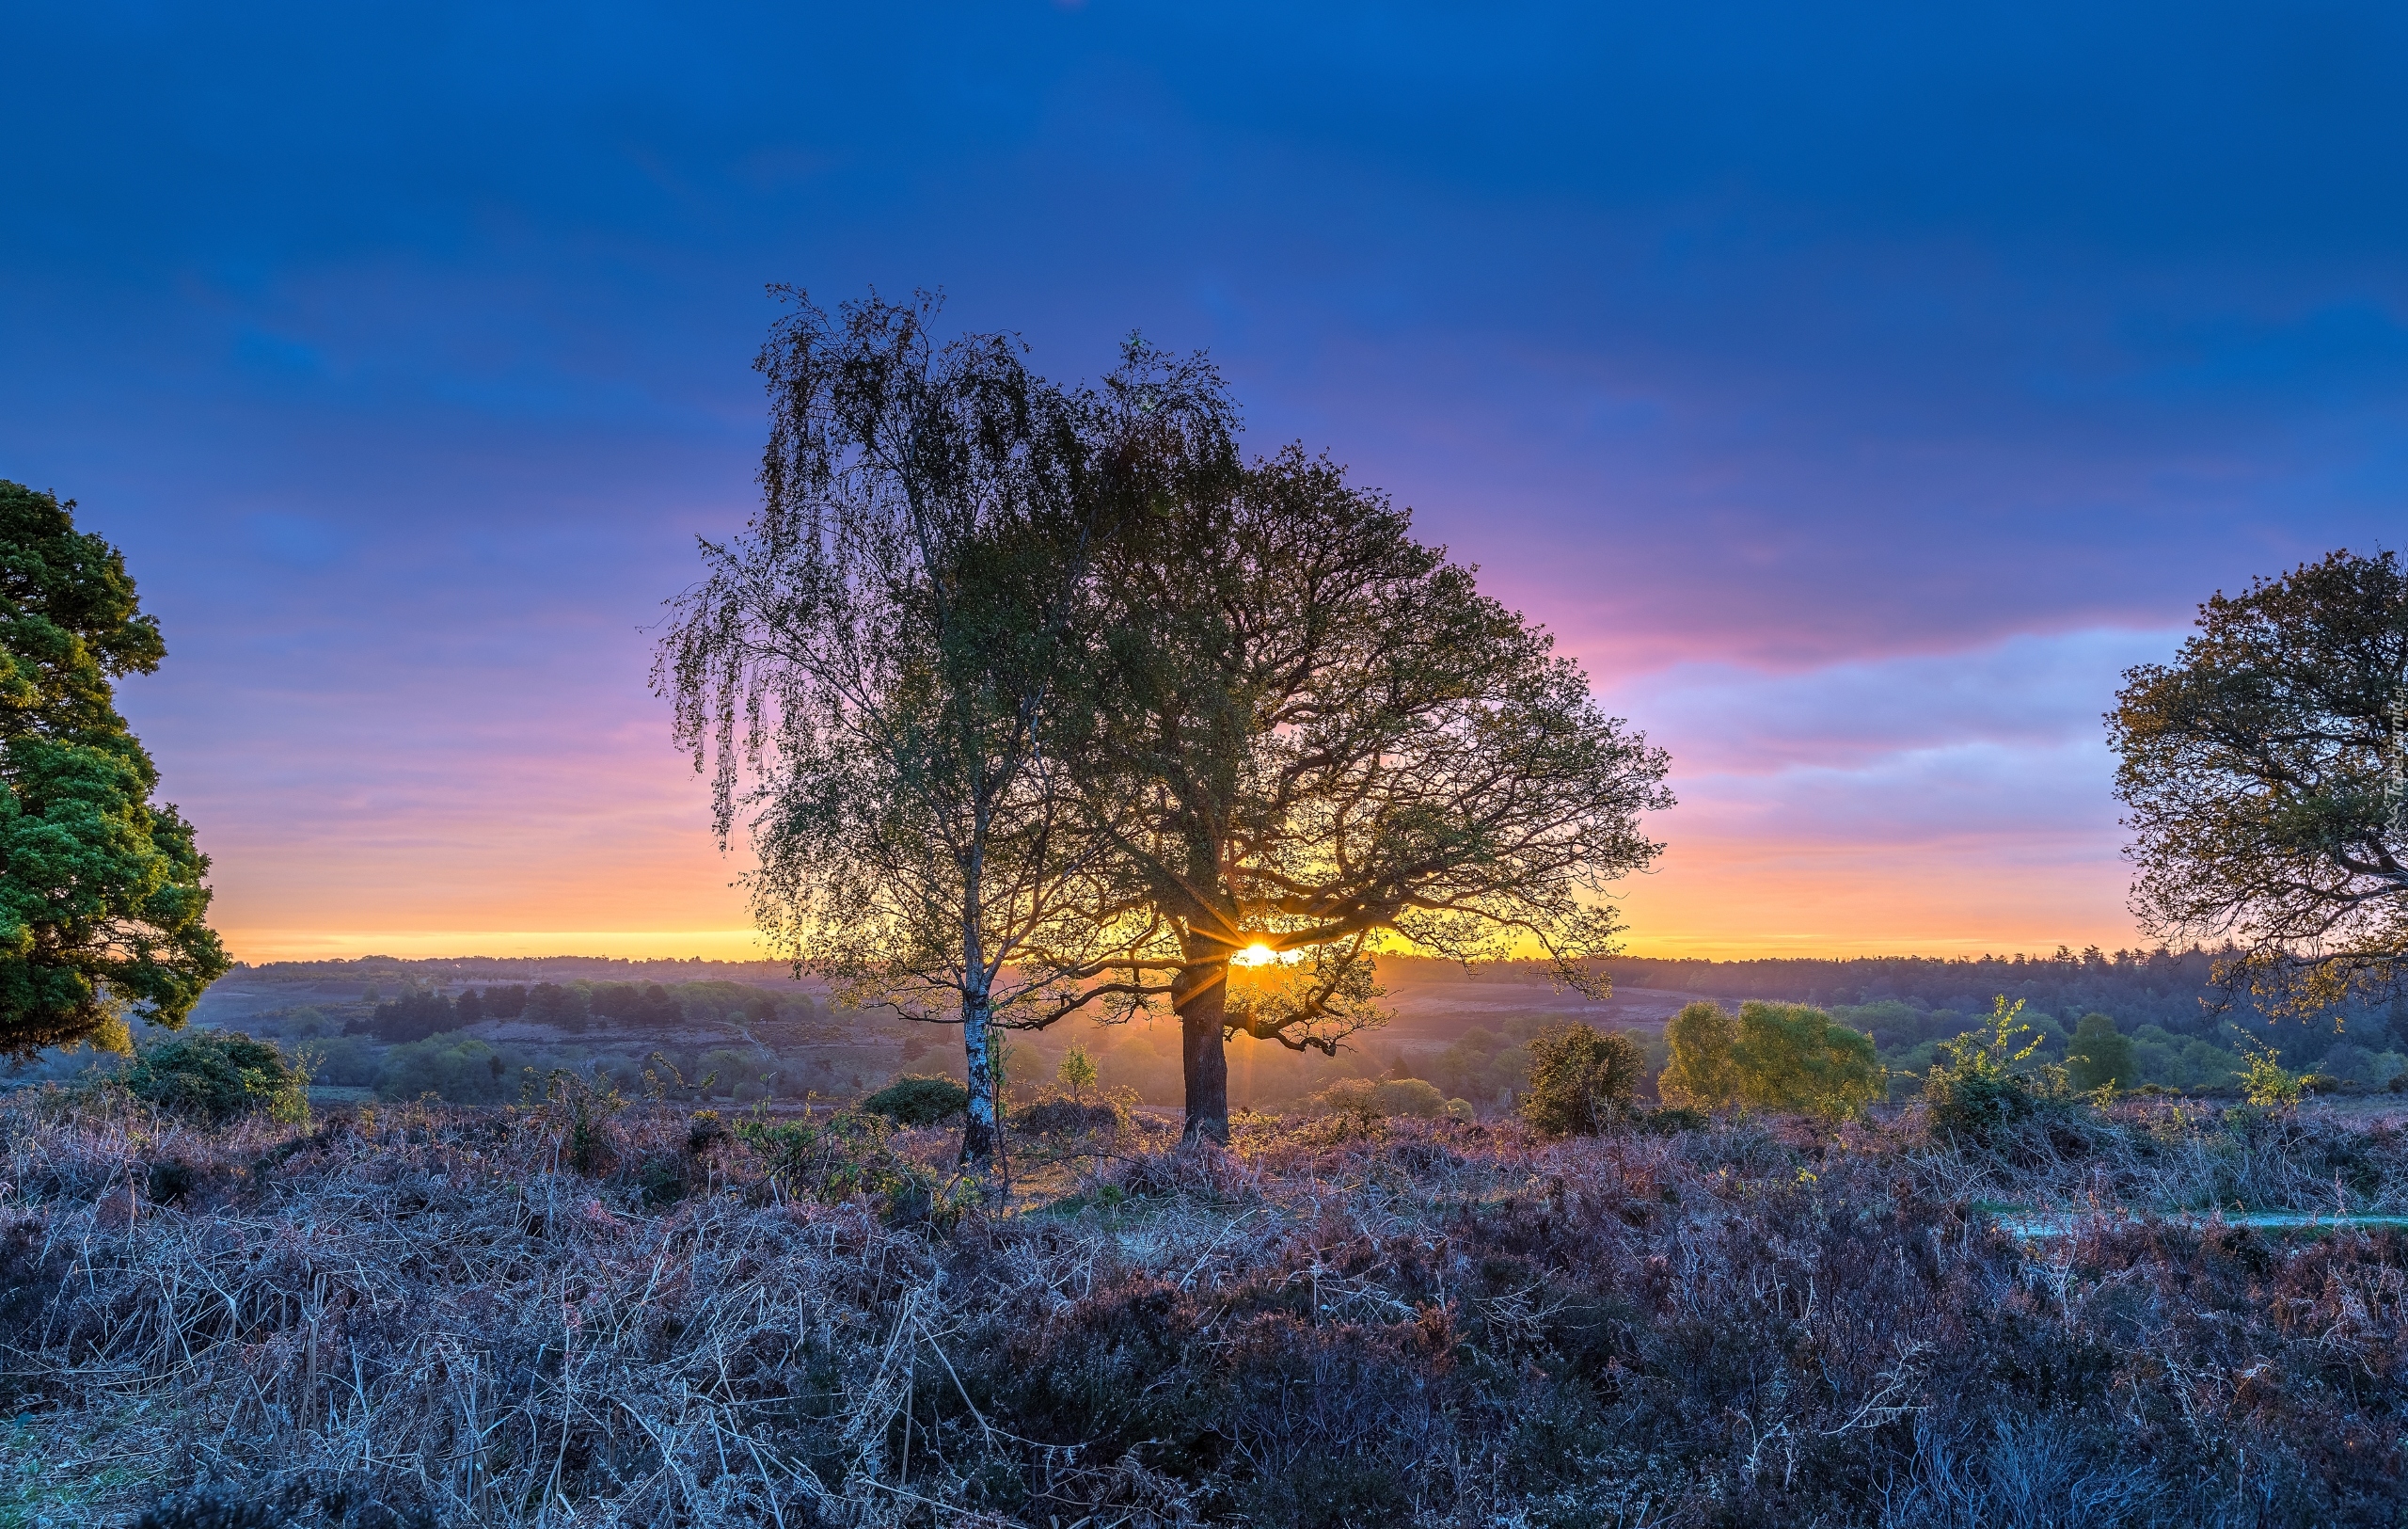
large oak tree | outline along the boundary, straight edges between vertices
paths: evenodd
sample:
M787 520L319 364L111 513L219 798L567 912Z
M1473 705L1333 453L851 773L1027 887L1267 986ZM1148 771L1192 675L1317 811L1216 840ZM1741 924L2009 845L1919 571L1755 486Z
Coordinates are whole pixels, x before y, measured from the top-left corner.
M1188 1136L1228 1139L1226 1037L1237 1034L1324 1052L1376 1017L1371 960L1384 941L1465 961L1539 951L1565 983L1598 992L1619 924L1607 888L1660 852L1640 829L1640 814L1671 805L1665 755L1598 708L1577 665L1552 652L1548 636L1478 590L1473 570L1412 539L1407 514L1297 449L1244 467L1209 434L1171 441L1188 456L1155 472L1163 490L1098 550L1098 586L1108 606L1086 663L1092 732L1069 753L1131 896L1155 912L1176 948L1131 953L1122 980L1134 993L1169 999L1181 1024ZM1231 982L1231 959L1256 947L1289 958Z
M2221 967L2227 982L2250 984L2272 1011L2300 1013L2330 1008L2352 993L2392 994L2408 969L2408 573L2391 551L2368 557L2341 551L2207 603L2175 663L2130 669L2108 723L2136 875L2131 906L2148 930L2169 942L2231 940L2242 954Z

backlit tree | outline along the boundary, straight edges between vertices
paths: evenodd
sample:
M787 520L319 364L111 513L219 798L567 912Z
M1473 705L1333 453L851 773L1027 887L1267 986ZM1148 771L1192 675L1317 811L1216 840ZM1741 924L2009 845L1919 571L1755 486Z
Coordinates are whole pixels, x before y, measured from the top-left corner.
M1152 908L1175 946L1128 960L1131 989L1170 1000L1181 1026L1188 1136L1228 1139L1227 1035L1324 1050L1378 1017L1370 958L1384 940L1463 961L1529 952L1544 953L1560 981L1595 994L1619 925L1605 891L1615 879L1647 866L1661 848L1640 833L1640 814L1669 805L1666 755L1596 706L1579 667L1551 651L1551 638L1478 590L1472 570L1411 538L1408 515L1294 448L1243 469L1221 440L1203 435L1174 438L1145 513L1098 549L1100 597L1110 605L1088 664L1092 733L1072 755L1129 897ZM1291 958L1255 965L1231 981L1231 959L1252 948Z
M2226 983L2252 986L2270 1011L2300 1014L2332 1008L2353 992L2390 996L2408 969L2408 579L2396 555L2340 552L2207 602L2175 662L2130 669L2108 723L2136 875L2131 905L2148 931L2171 943L2233 941L2241 954L2219 966Z

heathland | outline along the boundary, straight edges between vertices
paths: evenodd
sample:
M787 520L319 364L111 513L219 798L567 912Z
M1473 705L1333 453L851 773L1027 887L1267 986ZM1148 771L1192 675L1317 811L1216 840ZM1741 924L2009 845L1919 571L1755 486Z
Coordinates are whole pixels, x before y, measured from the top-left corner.
M1519 1120L1239 1117L1231 1148L1178 1141L1175 1125L1123 1107L1015 1137L1010 1202L958 1192L953 1130L897 1130L863 1114L735 1116L561 1076L523 1105L358 1104L303 1121L258 1111L214 1126L106 1087L22 1089L0 1105L8 1426L0 1522L97 1523L171 1497L191 1522L596 1524L2300 1524L2398 1522L2408 1250L2384 1218L2408 1213L2408 1138L2374 1100L2267 1108L2196 1100L2069 1101L1988 1133L1949 1132L1921 1102L1874 1120L1627 1109L1597 1135L1545 1138ZM2263 1208L2305 1212L2306 1226L2249 1225Z

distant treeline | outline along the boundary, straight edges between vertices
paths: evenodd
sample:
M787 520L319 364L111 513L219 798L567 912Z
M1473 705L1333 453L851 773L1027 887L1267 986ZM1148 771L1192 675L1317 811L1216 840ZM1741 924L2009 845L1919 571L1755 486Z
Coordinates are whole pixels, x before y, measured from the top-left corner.
M371 955L349 959L235 964L231 976L238 984L270 983L320 984L356 983L448 985L462 982L515 982L529 986L539 981L648 980L664 983L681 983L702 979L795 984L790 966L779 962L714 962L699 958L628 959L595 956L490 957L413 959Z
M2178 1034L2222 1034L2227 1024L2262 1027L2269 1021L2245 994L2228 995L2214 984L2213 969L2221 954L2195 947L2186 951L2089 948L2077 953L2062 947L2054 954L1943 958L1768 959L1733 962L1627 958L1613 963L1614 980L1624 986L1696 991L1725 999L1763 998L1836 1007L1897 1002L1922 1009L1981 1014L1999 995L2054 1014L2107 1013L2126 1031L2149 1023ZM2339 1013L2344 1029L2388 1042L2394 1019L2408 1022L2408 1015L2360 1008Z
M353 1027L388 1043L407 1043L493 1019L524 1019L579 1035L597 1022L610 1027L638 1032L655 1031L688 1021L765 1022L779 1018L801 1019L818 1016L820 1008L808 996L775 994L737 982L717 980L679 983L674 991L656 982L548 982L466 987L453 995L435 988L411 988L375 1007L364 1025Z

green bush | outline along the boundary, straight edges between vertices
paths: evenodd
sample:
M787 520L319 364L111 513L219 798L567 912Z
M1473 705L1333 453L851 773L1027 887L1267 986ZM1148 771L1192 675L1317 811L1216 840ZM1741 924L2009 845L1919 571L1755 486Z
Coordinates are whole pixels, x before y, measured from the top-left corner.
M820 1121L737 1123L735 1136L760 1155L770 1177L786 1195L832 1202L857 1199L870 1201L888 1222L930 1221L941 1227L954 1226L976 1198L975 1187L959 1179L941 1185L933 1175L895 1150L891 1139L895 1127L888 1119L865 1111L846 1110ZM905 1078L897 1083L923 1083L943 1079Z
M119 1076L128 1091L164 1110L219 1124L255 1110L284 1120L306 1116L306 1075L290 1065L273 1043L258 1041L242 1032L197 1031L182 1035L139 1055Z
M1853 1116L1883 1092L1883 1075L1870 1037L1831 1022L1826 1011L1802 1005L1749 1001L1741 1006L1731 1057L1742 1101L1752 1107L1820 1114L1841 1119Z
M340 1087L372 1087L383 1059L380 1049L363 1038L346 1036L310 1042L300 1051L309 1059L312 1082Z
M1553 1135L1595 1135L1628 1108L1645 1067L1642 1050L1624 1034L1601 1032L1586 1025L1575 1023L1548 1028L1528 1043L1531 1059L1528 1093L1521 1107L1524 1118L1536 1129Z
M1948 1060L1930 1069L1924 1091L1934 1132L1950 1139L1979 1145L2042 1112L2062 1092L2063 1069L2024 1069L2041 1041L2039 1034L2020 1020L2021 999L2010 1005L2002 994L1996 1000L1988 1029L1970 1031L1940 1044Z
M969 1092L963 1085L942 1075L907 1075L898 1077L863 1101L863 1108L871 1114L884 1117L903 1126L932 1126L966 1112Z
M2247 1102L2262 1108L2294 1109L2301 1101L2305 1078L2281 1066L2277 1050L2268 1047L2252 1051L2245 1057L2242 1083Z
M763 1059L757 1051L746 1048L720 1047L705 1052L695 1066L702 1077L710 1079L710 1092L721 1097L731 1097L739 1086L759 1081L764 1068Z

